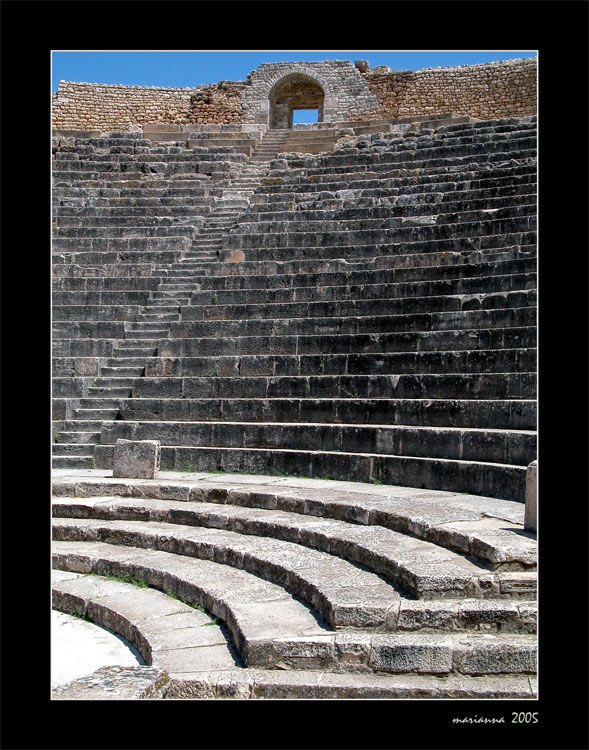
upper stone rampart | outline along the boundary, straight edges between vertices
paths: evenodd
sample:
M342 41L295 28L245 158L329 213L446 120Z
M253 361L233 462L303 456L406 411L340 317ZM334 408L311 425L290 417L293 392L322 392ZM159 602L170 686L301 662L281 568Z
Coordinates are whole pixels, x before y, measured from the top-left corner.
M318 107L320 122L419 116L451 112L480 119L531 115L536 113L537 89L537 58L525 58L476 65L396 71L382 65L372 69L365 63L356 65L349 61L263 63L248 75L247 81L227 81L190 88L166 88L60 81L57 93L53 93L53 127L61 129L98 130L133 129L146 123L191 124L247 124L264 130L270 127L291 127L293 108Z
M492 119L498 117L517 117L536 114L537 104L537 58L523 58L519 59L465 66L426 68L416 71L394 71L381 66L362 74L370 88L378 98L381 116L385 118L419 116L452 112L459 115L469 116L478 119Z

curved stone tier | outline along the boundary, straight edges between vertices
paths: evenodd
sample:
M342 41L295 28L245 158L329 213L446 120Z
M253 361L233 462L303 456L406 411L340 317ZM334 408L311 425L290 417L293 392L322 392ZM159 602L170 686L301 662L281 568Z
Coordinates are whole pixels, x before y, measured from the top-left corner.
M54 481L53 603L56 609L84 616L121 634L139 650L148 665L166 672L166 697L210 697L210 684L229 675L243 686L253 679L267 687L240 697L274 695L275 670L305 673L299 678L286 676L288 697L306 697L320 675L334 679L354 697L460 697L534 697L530 679L535 671L536 625L535 584L535 539L522 533L522 510L518 503L441 493L312 480L284 480L238 476L165 474L158 480L114 479L96 471L77 476L62 471ZM55 697L83 697L85 686L73 684ZM318 697L331 697L332 691L319 690ZM137 675L128 676L130 691Z

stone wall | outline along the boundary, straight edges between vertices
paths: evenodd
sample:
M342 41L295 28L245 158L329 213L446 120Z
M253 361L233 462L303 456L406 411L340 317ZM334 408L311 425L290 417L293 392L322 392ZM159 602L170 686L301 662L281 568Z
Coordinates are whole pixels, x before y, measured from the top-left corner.
M69 82L60 81L57 93L53 95L53 127L63 129L102 130L128 129L131 125L149 122L185 123L191 112L191 95L195 93L195 89L171 89L156 87L150 87Z
M468 66L441 68L427 68L416 71L392 71L383 65L362 74L379 101L381 118L403 117L452 112L480 119L531 115L536 113L537 99L537 58L525 58Z
M247 123L268 127L270 115L270 99L276 86L288 76L306 76L324 91L323 114L325 122L359 119L389 118L452 112L481 119L536 114L536 57L477 65L445 68L428 68L417 71L392 71L384 65L371 70L365 65L354 66L350 61L303 62L262 64L243 81L227 81L190 88L167 88L68 82L60 81L57 93L53 94L53 127L61 129L102 130L128 129L141 124L157 122L172 124L224 124Z
M189 118L186 122L193 124L200 124L213 123L222 124L243 123L246 119L246 109L243 98L246 82L221 81L220 83L199 86L192 94L190 98L190 113Z

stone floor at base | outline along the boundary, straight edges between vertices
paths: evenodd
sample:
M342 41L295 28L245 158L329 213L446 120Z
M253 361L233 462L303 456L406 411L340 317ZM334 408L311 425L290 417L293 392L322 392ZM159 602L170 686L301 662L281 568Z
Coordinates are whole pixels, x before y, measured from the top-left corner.
M136 666L146 664L133 646L120 637L104 627L52 609L51 618L51 689L65 685L74 680L91 674L101 667L114 665L127 666Z

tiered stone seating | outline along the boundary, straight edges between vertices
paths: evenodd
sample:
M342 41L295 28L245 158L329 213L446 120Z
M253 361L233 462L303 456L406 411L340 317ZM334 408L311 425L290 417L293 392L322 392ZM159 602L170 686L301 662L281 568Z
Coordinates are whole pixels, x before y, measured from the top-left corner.
M204 221L180 256L121 264L65 257L55 277L55 306L80 310L55 316L55 414L54 545L54 606L110 626L139 648L166 698L322 698L535 698L536 541L524 528L525 467L536 457L535 354L535 118L451 124L361 135L341 148L317 156L283 153L266 169L242 172L220 197L244 201L229 221L199 248L197 237L214 224ZM114 444L118 438L161 441L161 473L157 480L113 479L111 473ZM113 586L108 576L149 584L139 595ZM178 630L166 625L177 599L162 600L161 591L181 600ZM205 637L203 613L200 607L220 622ZM138 201L153 188L141 180L133 197ZM206 243L222 249L214 259L206 256ZM90 468L82 478L69 468ZM77 697L74 686L61 697Z
M535 540L521 533L522 507L519 503L443 493L306 480L185 475L166 474L158 480L125 480L102 477L54 480L54 608L88 617L120 633L138 647L148 664L167 671L167 698L227 697L224 686L228 681L239 688L236 697L385 697L531 698L535 696ZM205 620L201 608L224 626L203 633ZM148 590L109 580L109 576L149 585ZM60 697L81 697L73 686ZM191 613L178 599L198 609ZM174 597L163 601L158 590Z
M125 368L119 357L118 340L125 354L151 356L158 348L151 340L126 350L126 326L132 322L158 337L162 321L178 319L178 303L190 297L160 289L163 276L187 255L206 218L214 209L229 181L243 169L245 156L228 147L218 148L201 146L190 149L172 143L158 145L136 133L113 132L96 137L55 137L53 144L53 263L54 285L52 314L54 327L53 362L55 394L55 432L58 442L54 449L58 465L93 466L93 447L100 437L100 419L116 416L119 396L131 393L121 384L115 390L107 389L102 400L76 406L66 399L89 394L88 377L110 372L120 377L141 373L143 368ZM80 416L75 425L63 421Z
M241 153L250 158L256 150L263 135L261 131L253 130L245 130L243 126L217 125L194 126L184 125L168 125L160 123L144 124L143 129L144 137L154 141L165 142L169 141L182 142L187 148L229 146L237 153Z
M287 168L278 160L224 243L227 249L244 249L247 262L213 266L158 346L158 356L145 361L144 376L133 382L133 399L121 403L120 419L103 425L95 455L97 467L109 467L116 438L161 439L164 468L293 474L417 486L523 500L526 467L535 457L535 189L532 150L535 122L529 120L460 124L414 138L376 137L364 149L348 148ZM405 176L377 180L379 170L390 172L391 160ZM371 177L354 182L360 162ZM440 167L423 167L438 154ZM490 166L486 155L499 154ZM119 362L132 366L133 358Z

